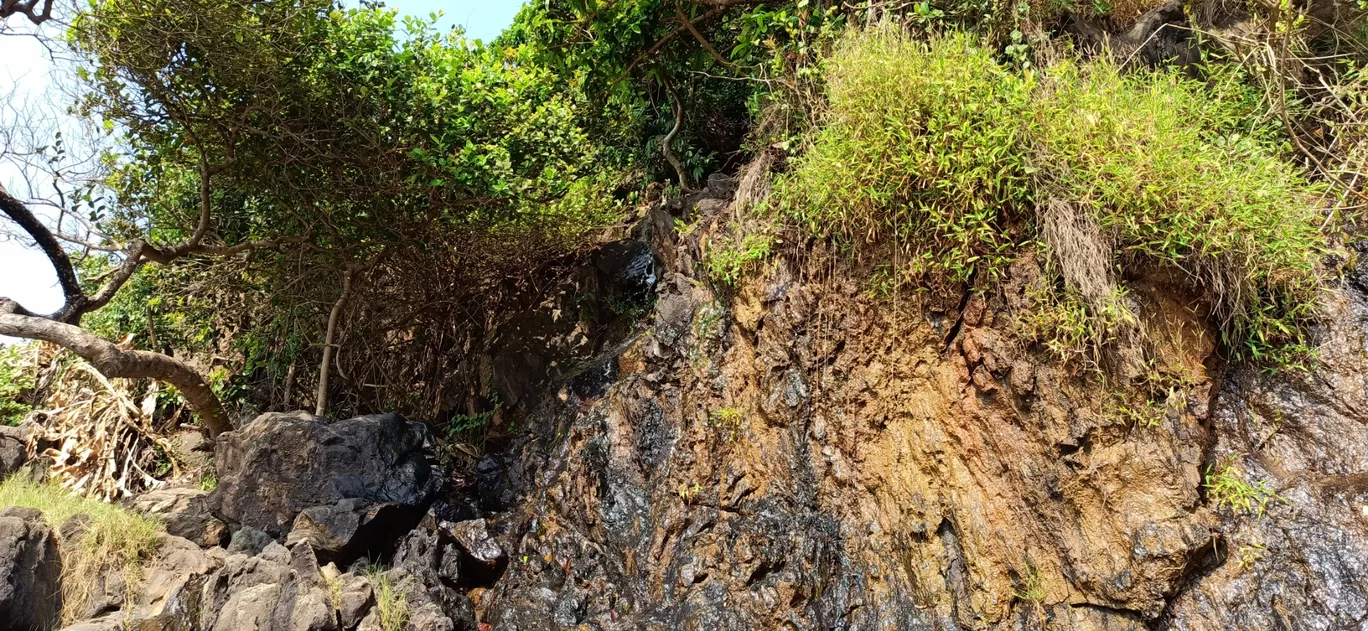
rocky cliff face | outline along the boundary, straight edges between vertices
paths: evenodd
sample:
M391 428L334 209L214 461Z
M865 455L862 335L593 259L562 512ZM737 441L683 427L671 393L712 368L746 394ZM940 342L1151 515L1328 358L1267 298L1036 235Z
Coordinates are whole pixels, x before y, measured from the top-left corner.
M506 526L512 562L492 590L474 595L478 612L496 628L823 629L931 629L980 628L1119 629L1354 629L1368 621L1368 410L1363 288L1352 284L1328 299L1326 325L1317 334L1321 362L1309 371L1271 374L1221 361L1200 306L1156 276L1129 280L1143 321L1149 360L1115 359L1122 376L1108 379L1073 368L1015 341L1012 315L1025 306L1040 269L1030 258L1018 262L998 288L944 307L916 297L871 299L841 261L777 262L731 291L713 291L694 274L698 239L675 242L663 213L650 226L666 266L651 326L605 362L615 382L570 384L533 416L541 434L517 446L486 472L500 498L512 500ZM706 199L694 211L722 206Z
M330 423L301 414L266 414L219 441L219 490L152 493L130 505L165 516L172 530L138 593L117 597L80 629L412 629L416 631L572 629L1070 629L1350 629L1368 625L1368 268L1354 269L1344 287L1327 297L1325 323L1315 334L1320 358L1310 370L1271 373L1221 360L1203 307L1158 274L1127 280L1141 324L1130 351L1098 356L1105 378L1025 344L1014 328L1042 277L1037 262L1023 257L993 288L939 301L917 295L870 298L858 271L839 258L778 259L732 288L715 288L695 271L713 219L723 217L733 187L719 179L685 205L656 209L619 248L655 289L654 309L638 331L573 371L578 375L538 396L544 376L518 377L529 408L523 437L480 463L474 498L448 489L434 502L441 473L429 469L430 436L420 424L387 414ZM680 214L700 223L684 238L672 229ZM402 600L408 617L385 617ZM10 580L15 594L35 591Z

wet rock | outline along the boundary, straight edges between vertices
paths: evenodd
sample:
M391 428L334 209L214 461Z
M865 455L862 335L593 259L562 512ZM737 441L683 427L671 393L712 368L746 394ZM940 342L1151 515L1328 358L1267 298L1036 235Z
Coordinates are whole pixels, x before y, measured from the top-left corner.
M308 542L317 554L321 562L348 565L360 557L384 557L393 547L393 543L418 521L417 508L396 503L379 503L353 499L344 499L333 505L306 508L298 515L286 540L286 546L292 546L298 542Z
M227 526L212 514L209 507L208 492L184 487L149 491L126 502L129 508L162 519L168 533L191 540L203 547L222 545L227 534Z
M479 600L494 629L616 628L752 629L1133 628L1160 620L1169 602L1213 550L1212 518L1199 493L1210 433L1206 418L1212 383L1206 372L1212 346L1165 339L1153 342L1186 388L1155 422L1161 428L1140 434L1119 423L1096 385L1068 367L1008 341L1009 304L1043 276L1027 261L1014 268L1001 293L965 301L940 320L869 298L863 280L841 276L819 282L775 265L721 297L689 279L692 267L667 272L652 324L615 380L591 400L571 395L528 421L531 436L490 461L521 472L498 483L514 491L504 573ZM1159 314L1179 329L1210 337L1205 323L1172 299ZM734 409L737 427L718 427L717 410ZM687 244L664 260L690 261Z
M17 427L0 426L0 480L15 472L19 471L28 460L26 443L30 429L28 425L22 425Z
M545 587L512 589L503 594L491 608L490 617L495 628L502 629L555 629L557 624L553 618L553 613L557 600L555 592Z
M486 520L482 519L475 519L452 524L446 524L442 525L468 554L476 560L492 567L505 558L504 551L488 532Z
M628 299L641 300L647 298L655 287L657 280L656 262L650 246L646 242L635 240L625 240L605 244L594 254L594 264Z
M1368 326L1368 305L1358 289L1327 299L1325 325L1316 334L1318 361L1313 370L1271 373L1254 367L1236 367L1227 375L1213 405L1212 418L1218 437L1212 449L1212 467L1264 497L1264 511L1223 506L1218 510L1222 547L1207 565L1195 568L1191 579L1171 601L1163 620L1167 629L1195 630L1290 628L1323 631L1361 627L1368 614L1368 535L1368 347L1363 332Z
M435 475L423 446L428 437L425 425L392 414L364 416L326 424L303 413L287 414L264 414L241 428L218 437L216 451L219 485L211 495L217 513L233 522L259 529L277 537L285 537L299 512L314 506L331 506L346 498L414 507L420 517L440 486L440 477Z
M25 631L55 627L61 610L61 562L56 538L52 530L44 521L40 510L11 507L0 512L0 631Z

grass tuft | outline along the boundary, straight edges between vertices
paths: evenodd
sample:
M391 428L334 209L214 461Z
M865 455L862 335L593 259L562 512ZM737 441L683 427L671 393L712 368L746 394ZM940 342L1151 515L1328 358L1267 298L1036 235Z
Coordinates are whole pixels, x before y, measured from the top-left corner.
M88 600L95 581L108 570L122 571L129 595L135 593L143 578L143 567L157 552L164 527L159 521L105 502L75 495L57 485L35 482L23 474L15 474L0 482L0 508L15 506L33 508L43 511L45 521L55 529L77 515L88 517L87 529L72 542L62 541L63 574L62 581L64 609L63 620L65 624L73 623Z
M365 572L365 576L371 583L375 599L375 611L378 617L381 628L385 631L401 631L407 623L410 613L406 596L400 587L381 566L371 564Z
M1281 499L1264 481L1246 482L1235 467L1232 456L1218 467L1209 467L1205 476L1204 487L1215 508L1228 507L1235 513L1250 512L1262 518L1270 502Z
M1103 55L1089 62L1061 61L1041 71L1017 72L997 62L997 53L966 33L917 40L895 29L850 32L823 65L829 101L821 129L773 187L779 213L811 234L851 251L896 252L889 277L934 289L999 277L1011 260L1032 246L1044 251L1061 290L1050 292L1039 306L1046 317L1064 317L1058 327L1039 320L1028 324L1067 355L1083 344L1104 344L1132 320L1125 303L1124 277L1170 268L1207 299L1221 328L1225 348L1237 357L1288 364L1304 354L1304 329L1313 317L1322 285L1316 266L1326 247L1315 199L1322 189L1284 156L1277 131L1261 126L1231 77L1215 73L1207 84L1170 71L1123 72Z

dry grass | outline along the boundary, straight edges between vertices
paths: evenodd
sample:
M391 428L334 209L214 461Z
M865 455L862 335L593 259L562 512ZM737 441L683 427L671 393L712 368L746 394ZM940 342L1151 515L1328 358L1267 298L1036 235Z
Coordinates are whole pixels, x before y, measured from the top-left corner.
M175 450L153 424L160 389L158 383L106 378L84 361L64 354L60 356L49 346L44 352L45 373L40 380L46 384L46 397L30 415L41 427L29 437L32 450L39 442L54 445L41 454L51 461L48 478L74 492L107 501L111 501L164 485L157 475L175 477L181 473ZM159 460L165 471L146 470Z
M79 534L74 542L62 541L64 622L69 625L79 616L97 581L104 574L116 570L122 573L129 594L135 593L143 577L143 565L152 558L158 548L164 527L159 521L102 501L76 495L56 485L35 482L23 475L12 475L0 483L0 508L14 506L33 508L43 511L45 521L55 529L75 516L86 516L89 520L83 534Z

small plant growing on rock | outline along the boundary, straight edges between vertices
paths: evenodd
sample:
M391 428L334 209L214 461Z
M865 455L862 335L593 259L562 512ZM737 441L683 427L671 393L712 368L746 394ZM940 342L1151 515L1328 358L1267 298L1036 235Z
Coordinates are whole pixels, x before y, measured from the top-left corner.
M681 483L678 488L678 494L685 503L691 503L700 493L702 489L701 485L696 482L691 485L685 483Z
M733 442L739 432L743 418L742 411L734 406L715 410L709 414L708 422L726 442Z
M218 481L215 465L210 461L200 474L198 484L198 488L202 491L211 492L217 489Z
M1241 545L1236 554L1237 568L1243 571L1252 568L1257 562L1263 558L1267 548L1259 544Z
M1026 572L1022 575L1018 589L1016 592L1016 597L1023 601L1038 605L1043 602L1047 594L1045 589L1041 582L1039 569L1032 564L1028 564Z
M379 619L380 627L385 631L401 631L408 621L410 613L408 608L407 597L384 570L382 566L376 565L370 565L365 572L366 578L370 581L374 591L375 603L375 613Z
M709 276L714 282L734 287L747 268L753 263L768 259L775 245L774 237L767 234L746 234L738 237L727 237L720 241L716 247L709 249L705 257Z
M1262 518L1270 501L1282 499L1262 480L1252 484L1243 480L1233 463L1234 455L1223 461L1219 468L1208 467L1203 486L1217 509L1227 505L1234 513L1253 512Z

